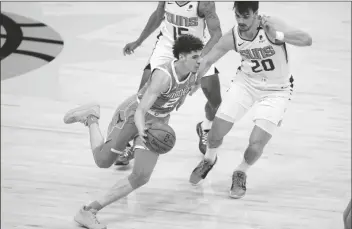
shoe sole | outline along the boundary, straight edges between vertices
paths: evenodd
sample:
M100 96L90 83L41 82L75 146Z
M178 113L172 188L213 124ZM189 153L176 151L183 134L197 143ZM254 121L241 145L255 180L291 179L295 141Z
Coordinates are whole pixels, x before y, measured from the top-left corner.
M80 227L89 228L89 226L83 223L79 222L80 221L75 218L77 217L74 217L74 220ZM99 229L107 229L107 226L103 226Z
M197 124L196 129L197 134L200 139L201 137L201 129L200 124ZM201 154L205 155L205 152L202 152L200 148L202 147L200 147L201 145L199 142L199 150L201 153ZM201 139L198 141L201 142Z
M229 193L229 197L233 199L240 199L244 197L244 195L240 196L231 194L231 190Z
M197 124L196 129L196 130L198 137L201 137L201 134L199 126L201 125Z
M73 117L76 112L78 112L89 109L93 110L93 115L94 115L98 118L100 118L100 106L97 104L86 104L88 105L84 105L77 108L75 108L67 112L64 117L64 123L67 124L71 124L76 122L74 118Z
M113 165L118 166L125 166L129 165L129 161L127 162L117 162Z

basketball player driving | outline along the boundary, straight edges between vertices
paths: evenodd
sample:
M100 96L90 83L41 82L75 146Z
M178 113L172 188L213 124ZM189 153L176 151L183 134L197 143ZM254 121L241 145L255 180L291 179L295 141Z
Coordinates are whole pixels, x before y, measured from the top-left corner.
M130 175L118 181L105 195L86 206L83 206L76 215L75 219L80 225L90 229L102 229L107 227L97 220L96 215L98 211L110 204L126 196L136 189L146 184L149 180L156 164L160 153L166 153L165 151L158 152L147 147L145 130L149 123L163 123L167 125L170 117L170 113L181 106L197 79L195 74L200 66L200 58L201 52L204 46L202 41L198 38L190 34L180 36L175 42L172 49L175 59L165 63L157 67L153 70L152 75L139 92L126 99L117 109L114 114L109 126L106 142L101 132L98 123L100 116L100 106L96 104L89 104L70 110L65 116L63 121L67 124L80 122L88 126L90 135L90 142L94 160L97 166L101 168L109 168L115 161L120 152L124 151L129 141L134 140L134 156L135 160L133 169ZM167 149L171 150L172 146Z

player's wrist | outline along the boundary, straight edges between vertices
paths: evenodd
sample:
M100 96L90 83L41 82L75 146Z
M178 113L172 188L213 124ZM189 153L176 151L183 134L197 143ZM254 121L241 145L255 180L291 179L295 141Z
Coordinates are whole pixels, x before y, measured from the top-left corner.
M138 44L139 47L143 42L143 39L139 38L134 42Z

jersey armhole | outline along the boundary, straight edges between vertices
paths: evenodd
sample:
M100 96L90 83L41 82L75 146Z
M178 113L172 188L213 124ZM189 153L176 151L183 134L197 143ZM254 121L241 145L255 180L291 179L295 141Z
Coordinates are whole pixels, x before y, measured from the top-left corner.
M285 43L286 42L279 41L276 39L275 38L273 42L271 39L267 34L264 29L262 30L264 31L266 38L267 36L268 41L273 44L276 45L284 45Z
M170 79L169 88L164 92L162 92L162 94L166 94L170 92L172 84L172 78L169 72L165 69L160 67L157 67L153 69L152 74L153 76L154 71L157 69L162 71L168 75Z
M236 26L234 26L232 30L233 39L234 45L234 49L237 53L238 52L237 48L237 44L236 39L235 30Z

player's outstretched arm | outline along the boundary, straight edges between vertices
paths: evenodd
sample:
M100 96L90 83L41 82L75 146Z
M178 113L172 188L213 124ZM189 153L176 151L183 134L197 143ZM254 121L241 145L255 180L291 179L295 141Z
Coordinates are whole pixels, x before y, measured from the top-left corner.
M164 1L160 1L158 4L157 9L153 12L148 21L146 25L141 34L137 40L139 44L143 44L141 43L152 34L160 25L164 17L165 10L164 7L165 3Z
M129 55L133 53L135 49L139 47L143 42L146 39L159 27L164 17L165 10L164 7L165 2L159 2L157 9L153 12L148 21L144 29L138 39L125 45L123 49L123 54L125 55Z
M219 40L222 36L222 32L219 19L217 14L216 11L215 2L211 1L206 1L204 2L200 2L199 5L199 14L204 17L206 22L209 33L211 37L207 43L202 51L202 56L205 56L214 46Z
M299 46L308 46L312 45L312 38L308 33L301 30L297 28L290 26L281 20L275 17L261 16L259 16L259 20L261 20L261 26L263 27L267 34L271 39L287 43L292 45Z
M147 112L152 106L156 100L159 95L163 92L167 91L169 86L170 86L170 77L164 72L160 70L156 69L155 71L154 69L152 76L151 81L138 106L135 113L134 117L135 123L139 133L140 134L144 133L145 127L145 115Z
M234 49L235 48L234 43L232 31L232 29L223 36L222 36L217 44L212 48L208 54L203 57L198 73L198 77L197 78L199 79L204 76L211 66L227 53L229 51Z
M229 31L221 37L218 43L213 47L208 54L203 57L197 75L197 81L196 83L188 95L192 95L199 89L200 85L201 78L207 73L211 66L227 53L229 51L234 49L235 48L234 43L232 29Z

